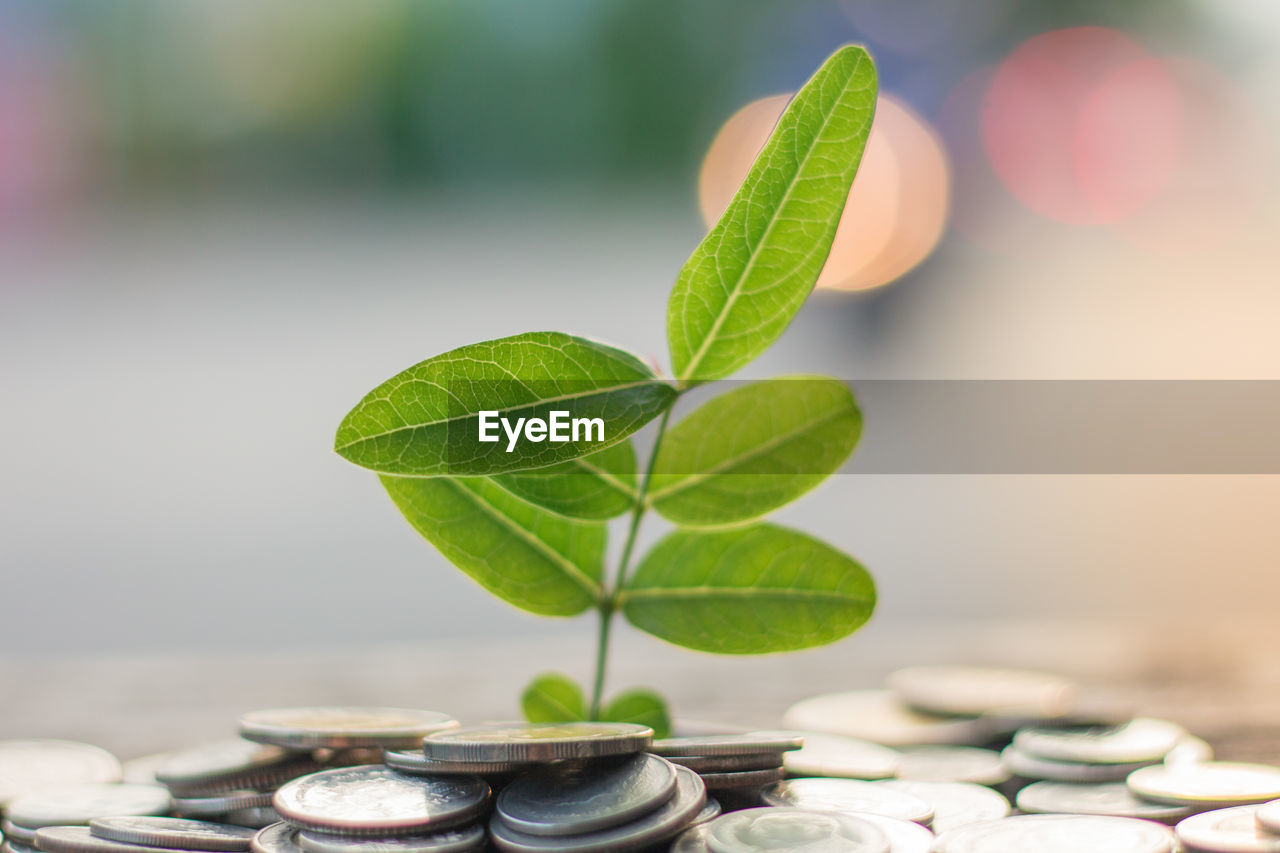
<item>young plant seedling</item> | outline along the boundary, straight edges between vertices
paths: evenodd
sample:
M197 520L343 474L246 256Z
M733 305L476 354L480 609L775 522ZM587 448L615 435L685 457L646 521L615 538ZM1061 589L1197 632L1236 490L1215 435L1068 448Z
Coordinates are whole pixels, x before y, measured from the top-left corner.
M795 377L745 384L708 401L668 430L673 404L692 387L729 376L758 356L781 335L810 293L825 262L871 127L877 92L875 67L863 47L838 49L795 95L726 211L681 270L668 304L667 329L674 379L664 379L637 357L604 344L560 332L535 332L465 346L419 363L373 389L338 427L335 450L346 459L378 473L389 496L411 525L468 575L505 601L536 614L571 617L593 608L600 617L594 679L589 699L573 680L553 672L538 676L522 695L523 711L531 721L602 720L643 722L664 735L670 727L666 704L651 690L629 690L603 702L610 629L617 613L646 633L689 648L727 654L779 652L825 644L847 636L867 621L875 605L875 587L868 572L852 558L808 535L758 520L815 487L849 456L861 432L861 415L846 384L831 378ZM638 530L651 510L676 527L632 567ZM626 515L620 562L608 577L604 567L608 520ZM629 436L656 418L653 447L641 472Z

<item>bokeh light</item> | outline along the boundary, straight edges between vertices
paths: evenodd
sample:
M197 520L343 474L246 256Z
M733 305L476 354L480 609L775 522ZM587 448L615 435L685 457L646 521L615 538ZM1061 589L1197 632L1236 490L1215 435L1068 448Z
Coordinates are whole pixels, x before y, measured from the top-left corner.
M950 195L950 171L947 157L933 129L900 100L883 95L878 99L877 113L857 177L852 188L826 264L818 280L818 288L860 290L877 287L901 277L927 257L937 243L945 227ZM788 102L788 94L756 100L737 111L720 130L705 157L699 181L699 201L703 217L709 226L721 216Z

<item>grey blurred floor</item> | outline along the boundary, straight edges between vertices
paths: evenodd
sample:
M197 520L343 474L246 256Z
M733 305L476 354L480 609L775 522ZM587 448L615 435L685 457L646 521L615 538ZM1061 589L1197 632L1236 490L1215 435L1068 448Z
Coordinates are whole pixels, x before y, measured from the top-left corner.
M613 200L534 197L378 207L329 199L266 207L242 201L103 210L0 240L0 654L14 667L0 688L29 696L32 661L66 655L50 672L95 672L85 655L171 654L178 674L203 655L289 655L320 647L354 655L389 644L425 643L436 649L491 642L521 675L542 667L539 643L575 645L591 631L590 621L542 621L497 602L446 563L397 516L372 476L337 459L329 447L339 418L373 385L418 360L469 341L552 327L599 337L665 362L664 314L669 285L702 231L689 209L629 196ZM875 626L901 633L951 623L1056 617L1117 626L1197 625L1202 613L1266 615L1280 590L1274 559L1280 537L1271 518L1280 498L1280 477L1057 477L838 476L778 516L852 552L873 570L881 593ZM900 377L1103 376L1095 350L1073 367L1059 341L1065 328L1084 328L1115 291L1089 290L1113 259L1076 247L1026 282L1027 260L948 249L923 275L873 299L818 293L750 376L809 370L853 378ZM1161 332L1140 301L1120 302L1105 332L1130 343L1139 361L1109 360L1117 375L1181 375L1181 313ZM1219 361L1220 375L1270 376L1242 343L1237 371ZM1267 312L1238 299L1210 314L1223 329L1230 310L1261 323ZM239 703L234 667L218 667L212 693ZM1119 337L1117 317L1129 312L1152 337ZM179 680L158 692L194 691L198 680ZM830 654L875 655L858 641ZM1166 373L1134 369L1166 355ZM866 442L879 441L875 414L868 412ZM1056 274L1084 283L1071 292L1055 285ZM301 686L326 683L306 667ZM1194 304L1167 285L1166 299Z

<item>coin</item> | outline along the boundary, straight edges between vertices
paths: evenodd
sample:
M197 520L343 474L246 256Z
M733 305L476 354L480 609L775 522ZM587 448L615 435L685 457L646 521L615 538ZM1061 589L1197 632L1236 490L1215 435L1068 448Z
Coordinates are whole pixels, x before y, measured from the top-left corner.
M249 850L249 842L255 833L252 829L208 822L164 817L132 816L112 816L91 820L89 826L93 836L119 842L177 850L240 851Z
M967 782L990 786L1002 784L1010 779L1010 772L1004 765L999 753L991 750L972 747L952 746L935 746L931 747L916 747L903 750L898 759L898 777L910 780L944 782Z
M1161 761L1187 733L1183 727L1169 721L1150 718L1137 718L1119 727L1071 729L1025 728L1016 733L1013 743L1021 752L1045 759L1100 764L1128 764Z
M1146 764L1094 764L1058 761L1031 756L1014 746L1010 746L1001 752L1002 763L1014 774L1023 778L1061 782L1094 783L1124 781L1131 773L1150 765Z
M1191 735L1184 735L1164 759L1165 764L1196 763L1211 761L1214 759L1214 751L1211 745L1202 739Z
M36 840L37 849L46 853L145 853L148 849L135 844L126 843L98 837L93 835L87 826L58 826L44 827L37 831Z
M51 787L61 787L80 784L119 782L122 777L122 768L118 759L107 751L92 745L69 741L42 739L0 740L0 809L8 801L18 796Z
M271 806L273 801L271 792L247 791L232 791L209 797L174 797L172 806L173 812L184 817L214 817L224 815L230 812Z
M823 695L797 702L784 714L783 725L792 729L848 736L891 747L919 745L974 745L986 742L991 732L989 722L975 717L953 717L924 714L906 707L888 690L867 690Z
M868 813L861 813L856 817L871 823L884 832L889 841L889 853L928 853L932 848L935 837L933 832L917 823Z
M464 776L414 777L398 774L380 764L321 771L289 782L274 794L274 807L286 821L302 828L318 832L357 836L397 836L429 832L463 823L482 811L490 794L489 786L481 778Z
M840 735L803 733L804 744L801 749L786 753L784 761L787 772L797 776L827 776L869 780L893 777L897 772L900 755L896 750L868 741Z
M1160 803L1197 806L1216 806L1259 804L1280 797L1280 768L1267 765L1226 762L1206 762L1198 764L1155 765L1137 770L1127 778L1129 788L1140 798Z
M5 839L30 846L34 844L36 830L14 825L10 820L0 820L0 839Z
M935 853L1172 853L1174 846L1173 830L1152 822L1118 817L1062 815L1021 815L959 828L938 836L934 848Z
M707 843L707 825L703 823L695 823L679 835L672 844L668 853L710 853L710 849Z
M961 782L938 782L903 780L887 780L878 784L918 797L933 809L934 815L930 825L935 833L939 833L973 823L1001 818L1009 815L1011 810L1008 800L997 792L978 784Z
M721 773L739 771L776 769L783 766L783 752L737 755L691 756L665 756L670 762L684 766L699 773Z
M387 766L399 772L414 775L458 774L483 776L505 774L530 769L536 765L526 762L470 762L429 759L419 751L386 751L383 757Z
M656 810L640 818L610 829L573 836L538 836L519 832L506 825L499 813L495 813L490 822L491 840L498 849L512 853L541 853L545 851L562 851L566 853L587 853L591 851L620 851L646 848L671 838L689 825L706 803L706 790L699 776L683 767L676 767L677 779L676 794Z
M307 853L466 853L482 848L487 837L482 824L473 823L465 826L454 828L431 834L382 839L349 839L336 836L300 832L295 842Z
M37 848L12 841L6 841L0 844L0 851L7 851L7 853L39 853Z
M1011 714L1025 719L1053 719L1071 713L1077 697L1077 687L1073 682L1057 676L1024 670L946 665L909 667L892 673L888 679L889 687L903 704L927 713L974 716Z
M697 756L738 755L788 751L802 749L803 738L792 732L757 731L741 734L713 735L669 738L653 741L648 750L656 755Z
M1280 835L1280 800L1276 800L1262 805L1257 810L1257 820L1260 827L1274 834Z
M778 768L717 773L700 773L702 778L708 789L715 791L734 790L749 788L758 788L784 779L786 775L784 768Z
M927 826L934 817L933 809L917 796L885 787L883 783L846 779L820 778L801 778L782 781L765 788L761 793L762 802L773 806L802 808L821 811L866 812L916 822Z
M154 771L155 779L166 785L178 796L198 796L202 794L239 789L276 787L280 783L320 768L310 757L275 746L256 743L239 738L229 738L170 754Z
M676 767L659 756L641 753L618 761L564 762L543 766L520 775L502 790L496 801L496 809L505 824L518 832L541 836L574 835L608 829L652 812L672 797L676 788Z
M708 796L701 811L695 817L692 822L694 826L706 823L722 814L723 808L719 800Z
M1039 781L1021 789L1017 796L1017 806L1022 812L1052 814L1100 815L1149 819L1165 823L1175 822L1190 814L1190 808L1151 803L1136 797L1123 782L1085 784Z
M245 714L240 720L240 732L245 739L292 749L371 747L394 748L416 748L425 735L458 726L457 720L440 712L411 709L368 707L303 707L263 710Z
M157 785L121 784L103 784L99 783L46 789L40 792L16 798L5 806L5 816L13 823L31 829L59 825L85 825L93 818L120 815L159 815L169 811L170 798L167 790Z
M282 820L279 815L272 806L264 806L230 810L219 817L219 821L223 823L255 829L261 829Z
M705 836L707 847L714 853L754 853L768 851L820 850L835 853L890 853L889 838L878 827L857 817L839 813L798 809L757 808L728 813L707 824Z
M423 741L423 749L427 758L454 761L541 762L556 760L592 758L639 752L647 749L652 741L653 730L647 726L623 723L583 723L503 724L465 728L431 734Z
M1280 853L1280 837L1267 832L1258 825L1256 818L1258 806L1241 806L1206 812L1189 817L1177 824L1176 834L1184 849L1196 853Z
M285 822L278 822L261 829L252 839L250 845L252 853L304 853L298 845L299 830Z

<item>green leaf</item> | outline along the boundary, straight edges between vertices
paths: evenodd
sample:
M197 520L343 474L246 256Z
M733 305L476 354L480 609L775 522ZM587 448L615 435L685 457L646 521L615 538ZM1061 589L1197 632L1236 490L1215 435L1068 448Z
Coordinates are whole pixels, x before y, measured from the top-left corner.
M646 556L622 594L622 608L631 624L664 640L698 650L730 654L749 654L786 651L830 643L853 632L870 618L877 597L868 571L850 557L802 533L766 524L716 531L679 530L667 536Z
M573 518L600 520L615 517L632 508L635 501L636 479L636 459L631 440L625 440L602 451L551 467L495 476L494 482L521 498L553 512Z
M538 614L567 616L581 613L595 602L601 581L606 540L605 524L570 520L523 502L485 478L400 478L383 476L380 480L405 518L448 559L491 592L518 607Z
M648 493L650 504L669 520L685 526L714 526L738 523L764 515L808 492L842 464L857 443L861 430L861 416L848 385L835 379L798 377L772 380L742 387L709 401L667 432L659 452Z
M653 729L655 738L669 737L671 730L671 722L666 703L662 697L653 691L645 689L631 689L616 695L602 711L601 716L603 721L632 723L649 726Z
M781 335L812 289L825 262L868 137L876 104L877 80L873 61L862 47L848 45L836 51L793 98L729 206L682 269L669 301L667 326L674 371L682 386L723 377L753 360Z
M526 720L536 723L573 722L586 720L585 700L582 690L571 678L559 673L549 672L538 675L525 689L521 697L521 704Z
M593 453L623 440L669 406L677 393L635 356L594 341L555 332L539 332L465 346L422 362L374 388L344 419L336 434L335 450L347 460L380 473L412 477L490 475L550 466ZM595 441L599 431L579 430L577 440L562 441L519 439L511 450L503 428L494 422L497 441L480 442L480 412L491 411L510 420L514 430L518 418L548 420L552 411L566 412L566 419L601 419L604 440Z

